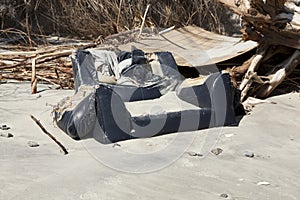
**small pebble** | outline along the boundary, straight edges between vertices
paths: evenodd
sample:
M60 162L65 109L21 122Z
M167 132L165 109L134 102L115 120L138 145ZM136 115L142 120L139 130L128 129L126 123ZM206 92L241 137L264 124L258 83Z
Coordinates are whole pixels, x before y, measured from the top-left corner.
M0 136L3 137L9 138L14 137L14 135L10 133L0 133Z
M40 146L37 142L31 141L29 141L28 144L29 147L39 147Z
M11 128L6 125L1 125L0 128L2 130L9 130Z
M253 158L255 155L253 152L249 152L247 150L244 154L245 157Z
M216 155L219 155L224 151L220 148L216 148L216 149L211 150L211 154L212 153Z
M226 134L225 136L226 138L230 138L234 136L234 134Z
M203 154L195 152L187 152L188 155L194 157L202 157L203 155Z
M269 182L263 181L262 182L258 182L257 185L262 186L269 186L271 184Z
M230 196L228 194L224 193L223 193L219 196L223 198L228 198Z

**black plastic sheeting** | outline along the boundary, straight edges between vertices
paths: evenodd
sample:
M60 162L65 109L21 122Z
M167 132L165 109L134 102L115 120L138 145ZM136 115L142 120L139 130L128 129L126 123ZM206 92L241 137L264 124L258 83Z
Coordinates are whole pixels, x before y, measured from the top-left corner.
M95 58L92 53L86 50L79 50L73 58L73 66L75 82L75 93L85 89L81 86L88 86L93 88L92 92L83 95L81 101L71 109L55 113L55 118L58 126L71 137L75 139L82 139L88 137L93 137L101 143L110 143L134 138L147 137L169 133L183 131L190 131L219 126L230 125L236 123L235 118L235 111L241 108L238 101L239 91L233 88L228 73L215 73L209 76L203 84L190 87L180 87L182 79L178 71L176 63L171 53L167 52L161 52L155 53L160 64L163 76L158 77L155 75L141 79L141 75L134 81L139 81L138 85L124 85L103 83L99 81L98 73L95 64ZM125 102L139 101L142 105L144 100L149 100L159 98L166 93L171 91L175 91L177 96L183 101L194 105L198 109L186 109L158 114L148 114L137 116L133 116L125 106ZM131 52L122 52L116 56L119 63L126 59L131 59L131 65L125 68L122 72L121 76L133 76L132 70L139 68L147 67L148 65L144 52L135 49ZM115 66L111 66L109 72L114 75ZM155 129L161 127L158 131Z
M148 66L145 60L144 53L140 50L133 50L132 53L128 52L121 52L118 57L118 61L122 61L125 59L132 58L132 64L121 72L124 77L129 77L136 80L133 81L141 83L142 82L145 83L138 86L130 85L123 85L119 84L110 86L119 94L124 101L132 101L152 99L157 98L161 96L163 91L170 86L174 86L170 88L173 89L182 82L182 78L178 71L176 63L171 53L167 52L160 52L156 53L157 56L162 68L163 73L163 77L159 77L155 75L151 75L151 80L145 80L145 77L141 78L145 71L136 71L136 69L144 69ZM89 51L85 50L81 50L76 52L75 58L72 59L74 76L74 84L75 92L77 92L80 86L84 85L95 86L100 84L98 74L95 65L95 59ZM111 66L109 69L112 75L116 74L113 70Z
M79 140L77 139L82 139L92 132L95 126L96 120L96 113L95 96L95 92L92 92L76 105L76 107L71 110L68 110L63 113L61 117L60 117L56 111L56 116L55 116L57 123L58 127L68 134L68 135L74 139Z
M185 101L202 108L209 108L213 110L215 115L214 120L214 126L230 125L235 123L235 109L239 106L239 102L236 102L235 96L240 96L237 90L233 88L230 77L228 73L223 74L219 73L214 73L207 78L204 84L190 87L177 90L178 97Z

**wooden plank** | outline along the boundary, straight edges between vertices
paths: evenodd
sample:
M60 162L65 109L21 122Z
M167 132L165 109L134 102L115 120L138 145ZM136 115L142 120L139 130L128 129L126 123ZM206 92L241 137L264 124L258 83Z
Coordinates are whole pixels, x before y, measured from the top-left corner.
M130 51L132 45L147 52L166 51L172 52L178 65L194 67L213 64L224 61L242 54L255 48L257 45L256 43L251 41L245 42L241 42L241 38L237 38L229 37L212 33L198 27L189 26L175 30L159 35L152 37L147 37L135 42L128 43L120 46L119 47L121 50Z

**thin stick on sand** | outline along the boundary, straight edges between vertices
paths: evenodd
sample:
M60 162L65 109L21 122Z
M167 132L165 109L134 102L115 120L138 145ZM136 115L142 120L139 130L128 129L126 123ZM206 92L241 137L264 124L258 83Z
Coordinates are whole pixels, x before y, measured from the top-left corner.
M65 155L69 153L68 152L66 148L50 133L46 130L44 126L41 124L39 120L32 115L30 115L31 117L42 130L45 134L49 136L57 145L61 148Z

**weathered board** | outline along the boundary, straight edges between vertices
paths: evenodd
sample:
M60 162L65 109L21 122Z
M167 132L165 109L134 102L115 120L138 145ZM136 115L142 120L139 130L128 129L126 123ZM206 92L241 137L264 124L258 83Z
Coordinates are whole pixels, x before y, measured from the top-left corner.
M246 52L251 50L257 46L257 42L249 41L245 42L241 41L241 38L231 37L221 35L210 32L195 26L186 26L186 27L170 31L166 33L151 37L145 37L138 41L129 43L119 46L119 49L123 50L130 51L132 45L147 52L166 51L172 52L178 65L194 67L209 65L224 61L242 54Z

